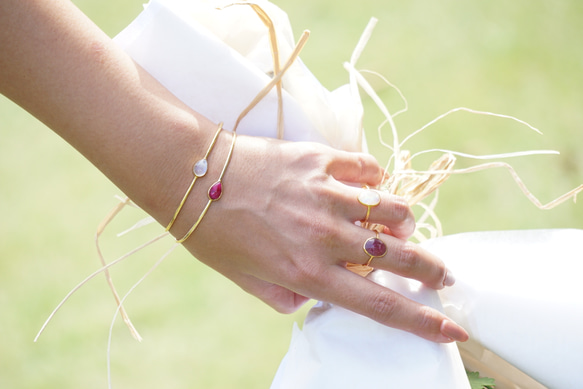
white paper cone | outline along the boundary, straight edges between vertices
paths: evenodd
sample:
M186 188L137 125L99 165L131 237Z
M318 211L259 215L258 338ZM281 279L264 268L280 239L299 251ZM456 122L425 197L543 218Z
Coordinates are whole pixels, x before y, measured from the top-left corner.
M201 0L152 0L135 20L114 39L141 66L190 107L215 122L224 122L225 129L233 129L236 119L269 81L273 66L267 28L249 6L236 5L220 10L216 8L229 2ZM347 93L345 87L331 93L324 88L298 58L284 77L283 100L285 139L295 141L311 141L325 143L344 150L359 151L363 148L361 123L362 111L359 98ZM242 121L237 131L241 134L271 137L277 137L277 93L273 90ZM286 62L294 46L291 27L285 13L267 1L259 1L277 24L278 39L282 65Z
M443 237L425 242L424 246L444 260L457 279L456 286L440 291L446 313L467 330L473 341L502 358L539 382L552 389L569 389L581 387L581 374L583 370L583 283L581 279L583 268L583 252L580 246L583 239L583 230L527 230L523 231L477 232Z
M366 317L327 303L320 303L310 310L302 331L295 327L289 351L283 361L270 389L353 389L358 388L377 389L396 388L469 389L469 385L462 362L455 344L440 344L429 341L409 333L384 326ZM441 305L437 292L423 287L416 281L408 280L385 271L376 271L368 275L372 280L420 303L440 309Z

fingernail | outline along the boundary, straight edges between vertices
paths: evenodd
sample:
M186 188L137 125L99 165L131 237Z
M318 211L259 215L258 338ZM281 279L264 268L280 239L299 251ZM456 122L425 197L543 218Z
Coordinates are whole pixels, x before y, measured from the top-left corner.
M467 332L460 326L452 321L447 319L442 322L440 329L441 335L445 336L453 341L464 342L468 340L469 336Z
M444 278L443 285L446 287L450 287L454 285L456 281L456 279L452 272L449 270L447 270L446 273L445 280Z

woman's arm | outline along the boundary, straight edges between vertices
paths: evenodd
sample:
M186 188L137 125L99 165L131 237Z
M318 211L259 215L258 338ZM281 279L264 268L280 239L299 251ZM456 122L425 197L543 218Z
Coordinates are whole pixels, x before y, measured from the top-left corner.
M321 145L240 136L237 140L231 162L223 180L224 196L213 204L197 230L184 244L191 253L279 311L292 312L310 298L328 301L368 316L384 324L406 330L438 342L468 339L465 331L438 312L408 300L345 269L345 262L365 263L369 258L362 250L363 241L375 234L353 224L364 217L367 209L356 200L359 189L343 183L377 185L382 178L382 169L370 155L340 152ZM85 156L134 201L164 225L169 222L192 178L191 167L205 152L217 126L189 109L138 66L72 4L64 0L1 0L0 8L0 91L41 120ZM405 240L414 230L414 220L410 209L402 199L383 194L381 205L372 209L369 221L387 226L393 235L380 234L389 249L387 256L373 260L374 267L417 279L436 290L452 283L446 268L440 260ZM223 130L209 159L209 172L196 185L171 231L179 238L193 225L207 200L206 191L221 169L228 153L232 133Z
M2 45L0 51L0 91L42 121L85 156L128 194L155 216L162 217L170 206L171 188L180 177L176 174L189 171L188 161L205 147L206 131L215 126L189 110L113 44L111 40L81 12L67 1L19 0L3 0L0 4L0 32Z

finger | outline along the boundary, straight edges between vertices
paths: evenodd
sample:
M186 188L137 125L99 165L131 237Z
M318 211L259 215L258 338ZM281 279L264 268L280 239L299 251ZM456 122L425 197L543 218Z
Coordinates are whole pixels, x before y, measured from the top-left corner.
M414 214L406 200L402 197L381 192L381 201L376 207L370 207L368 223L379 224L388 227L392 235L401 239L409 239L413 234L416 227L416 223Z
M327 301L368 317L382 324L409 332L435 342L444 343L455 341L465 341L469 338L466 331L437 310L413 301L391 290L339 267L335 267L328 272L324 281L329 287L322 290L323 294L321 299Z
M383 234L378 234L369 230L355 226L347 231L347 236L341 238L350 243L351 249L344 249L344 253L350 253L351 257L344 256L343 259L350 263L365 264L376 269L386 270L401 276L418 280L428 287L435 289L440 289L454 284L455 280L453 275L439 258L414 243Z
M413 212L404 198L381 191L370 189L357 188L339 183L344 186L338 190L343 199L346 208L342 210L351 222L358 221L379 224L388 227L393 235L398 238L407 239L413 234L416 225Z
M364 153L357 153L341 151L336 151L328 166L327 173L333 176L336 180L346 182L354 183L360 185L365 184L371 186L375 186L381 183L384 172L376 160L372 155Z

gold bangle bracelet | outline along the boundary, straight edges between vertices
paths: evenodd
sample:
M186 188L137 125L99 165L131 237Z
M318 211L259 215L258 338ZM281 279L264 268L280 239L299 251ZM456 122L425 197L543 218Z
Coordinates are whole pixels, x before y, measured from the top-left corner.
M187 240L198 227L201 222L203 218L206 214L212 202L216 201L221 198L222 192L222 179L225 172L229 164L233 152L237 134L234 132L229 152L226 160L222 170L218 179L209 189L207 193L208 198L208 202L195 223L187 233L181 238L176 240L177 243L182 243Z
M194 163L193 170L194 177L190 185L187 190L174 214L172 219L166 228L166 232L170 230L177 218L194 186L196 181L199 177L203 177L206 173L208 169L208 163L207 159L214 146L223 127L223 123L220 123L216 132L203 158Z

